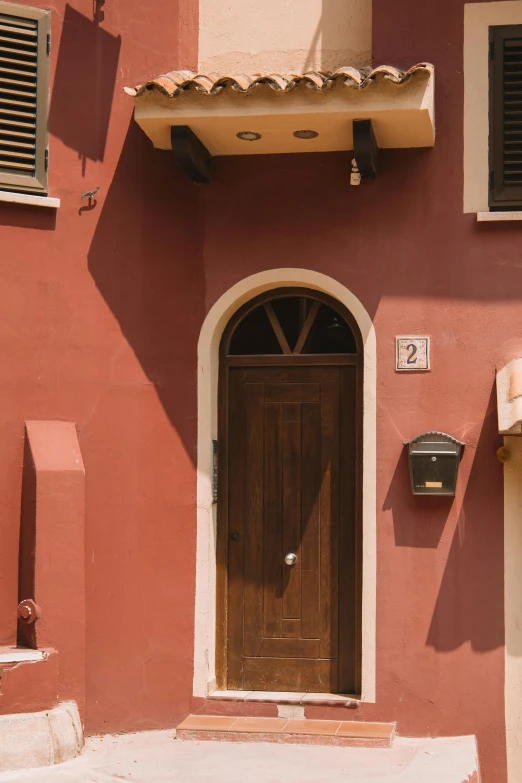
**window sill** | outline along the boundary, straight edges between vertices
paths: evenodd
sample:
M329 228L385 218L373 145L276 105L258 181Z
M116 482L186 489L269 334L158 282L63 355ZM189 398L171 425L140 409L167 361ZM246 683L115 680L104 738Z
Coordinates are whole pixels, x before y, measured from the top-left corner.
M491 222L514 221L522 221L522 211L488 212L477 212L477 222Z
M0 190L0 202L15 203L56 209L60 207L60 199L56 198L52 198L45 196L32 195Z

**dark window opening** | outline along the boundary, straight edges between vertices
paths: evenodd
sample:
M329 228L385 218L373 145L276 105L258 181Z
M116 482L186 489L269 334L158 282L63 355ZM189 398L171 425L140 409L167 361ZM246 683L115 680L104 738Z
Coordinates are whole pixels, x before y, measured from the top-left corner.
M0 188L22 192L34 192L45 193L47 188L47 118L48 112L50 11L0 1Z
M342 317L331 308L322 303L302 353L309 354L327 354L334 353L345 354L356 353L356 344L352 331Z
M229 351L229 355L248 355L281 354L282 352L276 336L270 323L264 307L261 305L246 315L236 329L231 339Z
M280 324L284 334L292 351L294 350L305 322L307 316L314 301L303 297L285 297L272 300L271 304Z
M234 355L329 354L357 354L357 347L355 337L348 323L335 309L310 297L296 296L278 297L259 305L245 315L235 328L230 341L228 355Z
M495 26L490 28L490 122L489 155L490 174L489 189L489 206L492 211L522 209L522 24L512 26Z

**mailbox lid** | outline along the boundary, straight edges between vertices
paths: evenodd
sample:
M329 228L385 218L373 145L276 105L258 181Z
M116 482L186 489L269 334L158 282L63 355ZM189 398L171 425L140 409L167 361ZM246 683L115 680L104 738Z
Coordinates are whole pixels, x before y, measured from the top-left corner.
M460 455L461 445L457 443L449 443L429 441L420 442L418 441L412 441L409 445L411 454L420 454L418 455L431 454L440 455L445 454L453 456L457 456Z

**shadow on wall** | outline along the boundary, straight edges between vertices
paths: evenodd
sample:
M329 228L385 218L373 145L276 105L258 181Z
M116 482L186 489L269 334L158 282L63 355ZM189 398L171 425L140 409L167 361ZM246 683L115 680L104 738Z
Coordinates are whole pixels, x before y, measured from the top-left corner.
M122 36L114 36L104 29L100 28L97 19L89 19L70 6L66 5L53 89L49 120L49 130L68 147L77 151L82 163L82 172L85 176L86 159L103 162L117 73Z
M15 203L14 204L2 203L2 208L0 211L0 226L6 226L27 229L33 229L41 231L50 231L55 230L57 210L48 208L36 209L32 206ZM3 253L7 252L2 247Z
M154 386L169 420L175 428L191 460L196 463L196 430L193 415L196 380L196 346L203 315L203 289L197 185L190 184L177 168L170 152L154 150L140 128L131 121L112 183L102 206L102 210L88 255L89 270L100 292L110 308L149 381Z
M34 463L26 431L24 435L24 448L21 507L18 581L18 600L35 599L35 566L36 544L36 475ZM18 620L18 626L17 645L37 650L35 623L31 624Z
M503 495L503 471L496 457L496 450L503 443L497 427L496 391L493 387L467 485L462 509L456 526L426 643L438 651L452 651L469 641L474 651L481 652L496 649L504 644L503 535L503 508L497 499ZM486 486L491 492L484 492Z
M350 32L354 25L354 17L367 13L368 17L368 45L370 45L371 3L366 0L351 3L346 0L322 0L321 17L309 47L308 55L303 65L303 71L312 70L318 67L322 70L334 70L342 66L351 66L358 67L371 64L371 51L358 51L348 58L350 62L346 62L346 41L354 38L354 34ZM361 33L360 24L356 24L356 29Z
M454 497L422 497L413 495L411 488L408 453L404 446L399 459L383 506L384 511L391 510L393 521L396 546L420 548L437 548L450 513L454 501ZM421 517L422 523L418 524Z

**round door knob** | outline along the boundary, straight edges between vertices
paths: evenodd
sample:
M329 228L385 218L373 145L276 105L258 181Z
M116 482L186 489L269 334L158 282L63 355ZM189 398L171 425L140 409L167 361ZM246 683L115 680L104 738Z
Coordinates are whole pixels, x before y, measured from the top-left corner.
M284 558L285 562L288 566L293 566L297 562L297 558L296 554L292 553L288 553Z

